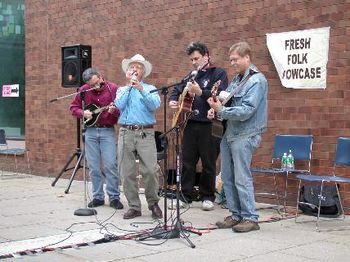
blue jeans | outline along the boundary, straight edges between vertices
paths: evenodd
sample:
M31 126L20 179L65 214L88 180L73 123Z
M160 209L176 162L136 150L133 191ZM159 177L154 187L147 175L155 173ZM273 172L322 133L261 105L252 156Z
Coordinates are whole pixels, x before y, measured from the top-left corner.
M117 156L116 137L114 128L99 128L91 127L86 129L85 138L85 149L89 172L92 183L92 189L93 199L104 200L104 189L103 191L104 178L102 172L104 173L106 181L106 191L110 201L120 198L119 182L119 178L117 166Z
M228 142L226 136L223 137L220 147L221 151L221 172L223 184L227 202L227 207L232 214L232 218L238 220L248 220L256 222L258 221L258 215L256 211L253 180L250 170L252 155L261 142L261 135L254 135L256 136L245 138L240 138L232 142Z

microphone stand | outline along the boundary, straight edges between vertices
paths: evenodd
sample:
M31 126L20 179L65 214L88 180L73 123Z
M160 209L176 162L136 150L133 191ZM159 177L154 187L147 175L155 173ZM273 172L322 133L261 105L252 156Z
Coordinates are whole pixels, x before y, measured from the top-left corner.
M53 188L59 179L65 172L73 169L73 171L66 189L64 192L68 195L70 187L73 181L77 171L81 168L82 168L81 161L82 156L82 152L80 144L81 137L80 132L80 121L77 117L77 123L76 127L77 135L76 133L77 139L77 145L76 152L73 153L64 166L58 174L52 183L51 185ZM52 99L49 101L50 103L58 101L79 94L83 97L82 93L88 92L96 89L96 87L95 87L82 91L78 91L67 95ZM77 157L77 162L75 166L73 167L68 168L68 167L71 163L73 161L74 157Z
M88 92L99 88L100 87L92 87L90 88L82 91L78 91L64 96L59 97L49 100L50 104L52 102L58 101L63 99L68 98L75 95ZM82 96L83 98L83 95Z
M162 87L158 89L151 90L150 93L159 92L163 95L164 127L164 133L159 136L159 139L163 139L171 132L175 131L176 135L176 143L175 147L176 157L176 199L177 203L176 214L176 221L174 227L169 228L167 224L167 188L168 186L167 181L167 177L164 177L163 187L165 191L164 204L164 228L158 228L154 229L150 235L145 237L140 238L141 241L151 237L159 239L166 239L179 238L181 234L185 238L192 248L195 248L195 246L184 232L191 232L200 235L202 234L199 232L191 231L185 228L184 227L180 219L180 211L179 202L181 185L180 162L180 154L179 143L180 131L182 127L186 125L187 121L191 118L193 113L188 114L184 121L180 123L172 128L166 132L166 121L167 117L166 113L168 89L175 86L183 84L187 82L185 77L185 79L178 83L167 86ZM167 149L165 146L165 156L163 164L164 176L168 175Z
M83 170L84 190L84 208L80 208L76 210L75 209L74 215L79 216L87 216L96 215L97 211L96 210L92 208L88 208L87 203L87 188L86 169L86 164L85 145L85 130L86 132L84 117L81 118L82 126L82 132L83 148L81 158L80 156L80 161L83 160ZM82 104L82 109L86 108L85 107L84 97L86 91L81 91L80 93Z
M189 244L192 249L196 247L186 234L186 232L193 233L199 235L203 234L200 232L190 230L184 227L180 217L180 203L179 205L180 199L181 184L180 161L180 142L179 144L180 131L186 124L189 119L195 114L193 110L192 112L188 114L184 121L181 122L158 137L161 139L164 138L166 135L174 131L176 135L176 143L175 147L176 157L176 166L175 164L176 171L176 220L173 227L169 228L165 227L166 228L156 228L148 235L139 239L141 241L145 240L150 237L158 239L167 239L180 238L181 235ZM165 200L167 199L165 196ZM165 223L166 226L166 220Z
M81 216L86 216L97 215L97 210L93 209L87 207L87 189L86 168L85 145L85 129L86 131L84 120L84 116L80 119L77 118L77 146L78 144L77 150L70 158L63 168L57 176L51 185L54 186L63 173L69 170L74 169L70 178L69 183L65 192L67 194L75 176L79 168L83 168L84 190L84 208L82 208L75 210L74 215ZM99 87L93 87L86 90L78 91L74 93L56 98L49 101L50 102L54 102L66 98L79 94L81 96L82 104L82 109L86 108L85 107L84 98L86 92L89 92L98 88ZM71 163L75 156L77 156L77 162L74 168L68 168L69 164ZM82 126L82 134L83 146L83 150L81 150L80 145L80 126ZM81 161L83 161L83 165L81 165ZM81 120L82 125L80 123Z
M167 182L168 174L168 164L167 155L168 157L167 150L167 146L164 146L164 155L163 168L164 172L163 185L164 195L165 193L164 202L164 229L167 230L167 196L168 180ZM163 120L163 134L159 136L160 141L161 140L165 137L164 135L166 131L167 127L166 123L167 117L167 99L168 89L174 87L179 84L181 83L182 82L178 83L167 86L162 87L158 89L151 90L150 93L159 92L163 95L163 115L164 113Z

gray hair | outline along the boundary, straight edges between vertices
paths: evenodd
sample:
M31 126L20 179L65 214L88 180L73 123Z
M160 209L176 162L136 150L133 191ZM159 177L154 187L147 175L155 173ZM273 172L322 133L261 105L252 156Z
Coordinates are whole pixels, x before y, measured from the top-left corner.
M82 78L85 83L87 83L95 74L98 77L100 77L100 75L99 71L95 68L89 68L85 70L84 71L82 75Z

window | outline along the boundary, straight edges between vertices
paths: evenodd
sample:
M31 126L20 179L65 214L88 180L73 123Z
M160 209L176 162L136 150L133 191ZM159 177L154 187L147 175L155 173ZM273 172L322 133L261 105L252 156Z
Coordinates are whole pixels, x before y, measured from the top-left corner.
M25 130L24 120L25 114L25 78L24 74L25 68L25 53L24 46L25 40L24 33L24 8L25 10L24 0L0 0L0 86L0 128L5 129L7 137L24 138Z

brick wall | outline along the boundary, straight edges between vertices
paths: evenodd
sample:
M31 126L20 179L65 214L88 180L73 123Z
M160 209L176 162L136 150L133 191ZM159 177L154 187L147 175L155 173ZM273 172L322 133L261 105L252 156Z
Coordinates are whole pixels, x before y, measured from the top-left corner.
M121 68L122 59L140 53L152 62L154 69L148 80L158 87L172 84L181 79L191 68L184 50L190 41L200 40L208 44L214 62L227 70L231 78L233 73L228 62L228 49L234 42L245 40L250 43L254 51L254 62L265 74L269 82L269 115L268 130L263 137L263 143L254 157L253 165L257 166L266 165L270 160L273 137L276 133L297 134L314 134L314 144L312 170L319 172L329 172L333 160L336 140L337 136L350 136L350 91L349 86L350 70L350 5L349 1L333 0L322 1L248 0L242 1L214 0L210 1L192 0L171 1L167 0L144 1L134 0L102 0L98 1L82 0L62 0L58 1L27 0L26 7L26 143L31 152L34 170L39 174L53 176L61 169L70 154L74 153L76 145L76 121L69 115L68 106L72 99L64 99L49 104L50 99L72 93L75 88L61 88L61 46L76 44L87 44L92 46L93 65L101 69L107 78L119 84L123 84L124 78ZM267 48L265 34L322 27L331 26L327 84L326 90L292 90L282 87ZM163 109L157 112L158 129L163 130ZM346 203L350 204L350 196L345 196Z

